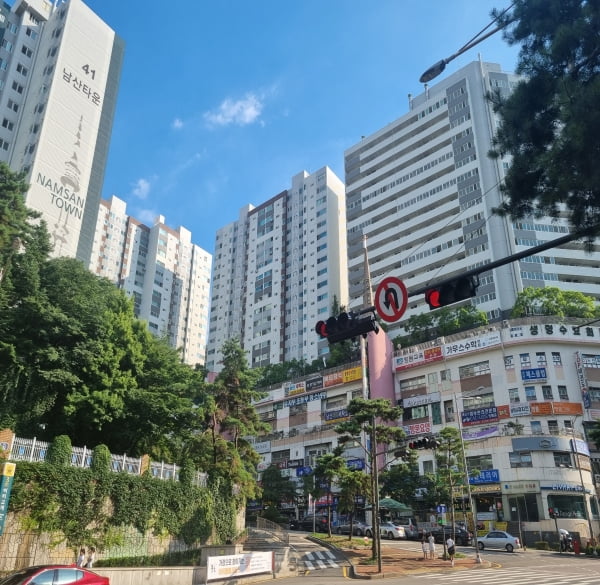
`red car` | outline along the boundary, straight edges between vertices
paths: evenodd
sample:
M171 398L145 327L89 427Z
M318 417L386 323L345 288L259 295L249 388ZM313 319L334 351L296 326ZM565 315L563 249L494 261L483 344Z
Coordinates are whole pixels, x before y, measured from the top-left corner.
M109 579L86 569L80 568L73 565L43 565L29 567L12 573L0 580L0 585L68 585L72 584L83 585L109 585Z

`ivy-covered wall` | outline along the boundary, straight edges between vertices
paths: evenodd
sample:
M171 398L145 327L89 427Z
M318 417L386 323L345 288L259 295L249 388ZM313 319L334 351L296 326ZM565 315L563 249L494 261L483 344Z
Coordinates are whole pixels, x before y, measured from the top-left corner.
M17 521L20 531L51 536L51 541L57 546L68 546L75 552L81 546L94 546L100 551L119 548L132 530L140 535L150 534L163 538L167 547L169 542L175 540L193 548L206 543L221 544L232 541L238 533L238 511L242 505L231 493L230 489L224 485L194 486L187 482L157 480L148 475L136 476L112 472L104 468L83 469L51 463L36 463L18 462L8 510ZM8 539L2 538L0 542L0 557L4 556L3 542Z

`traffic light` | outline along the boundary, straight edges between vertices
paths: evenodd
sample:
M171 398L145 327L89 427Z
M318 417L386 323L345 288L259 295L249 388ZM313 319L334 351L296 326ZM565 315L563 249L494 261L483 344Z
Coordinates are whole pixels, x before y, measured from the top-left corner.
M435 449L441 446L441 442L435 437L424 437L417 440L409 442L408 445L409 449L415 449L413 450L424 449Z
M478 277L469 276L465 277L463 276L455 279L445 284L425 290L425 299L431 310L455 303L475 296L479 282Z
M548 508L549 516L552 520L553 519L557 518L557 515L555 509L551 507Z
M367 315L358 315L352 312L342 312L336 317L330 317L325 321L320 321L315 325L315 330L321 339L327 339L330 344L339 342L362 335L367 336L365 335L373 330L376 334L379 330L377 322L373 314Z

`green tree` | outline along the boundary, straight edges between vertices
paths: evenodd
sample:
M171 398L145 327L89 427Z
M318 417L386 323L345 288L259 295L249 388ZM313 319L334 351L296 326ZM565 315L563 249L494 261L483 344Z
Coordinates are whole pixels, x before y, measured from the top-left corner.
M418 488L425 487L423 479L419 472L419 468L417 462L417 455L415 451L406 449L403 455L398 459L387 469L382 472L380 480L380 484L381 492L400 502L410 505L413 501Z
M403 429L396 425L400 419L403 411L401 407L393 406L385 399L371 399L355 398L350 401L348 408L350 418L336 426L335 431L341 435L339 439L342 443L352 440L362 445L364 437L369 437L370 449L364 448L370 462L372 487L371 494L375 495L375 475L374 471L380 464L379 458L392 449L402 447L406 435ZM373 518L374 523L372 553L373 559L378 559L378 567L381 563L380 552L380 535L376 527L379 522L379 518Z
M393 342L396 346L400 345L405 347L428 341L438 337L489 324L486 314L470 304L461 307L443 307L434 311L411 316L403 326L408 335L395 337Z
M545 287L541 288L527 287L519 294L511 314L513 318L523 317L533 315L548 315L562 317L568 317L591 318L600 316L600 309L595 304L594 299L579 292L571 291L564 291L556 287Z
M345 513L349 514L350 520L350 529L348 539L351 540L354 530L354 522L357 505L357 498L360 496L372 498L370 477L364 471L360 470L350 469L346 465L345 469L339 470L337 484L339 488L338 503L338 509L341 513Z
M259 458L247 437L257 437L270 430L270 426L260 420L253 403L263 398L266 394L256 389L256 384L261 372L249 368L245 354L237 339L225 341L222 349L223 361L223 368L213 383L207 386L209 396L206 403L207 429L210 440L211 470L214 477L221 477L232 486L237 485L245 497L253 497L256 492L256 483L254 479Z
M331 453L327 453L318 457L315 468L313 472L315 484L324 489L327 496L328 530L328 536L332 537L331 517L332 487L346 468L346 460L342 457L343 447L338 445Z
M14 173L5 162L0 162L0 287L9 268L14 258L22 253L27 247L36 229L31 220L39 217L39 214L26 207L24 195L28 189L24 173Z
M512 157L502 190L507 199L498 210L516 219L542 215L560 217L565 207L573 229L592 228L597 234L600 224L600 177L598 137L600 133L600 111L597 105L600 99L600 52L598 48L598 32L600 28L600 4L586 0L514 0L512 10L500 19L507 25L503 35L510 44L521 44L516 72L525 76L511 94L492 96L500 121L491 155Z
M262 492L262 501L264 505L273 508L278 509L282 502L293 502L296 497L296 491L294 482L288 477L284 477L277 465L272 464L262 472L261 482Z

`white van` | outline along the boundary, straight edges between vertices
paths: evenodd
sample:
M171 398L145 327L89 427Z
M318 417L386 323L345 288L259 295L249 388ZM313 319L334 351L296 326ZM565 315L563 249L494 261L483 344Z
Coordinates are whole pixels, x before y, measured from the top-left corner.
M416 519L409 517L404 517L400 518L396 518L393 523L404 528L407 539L417 540L419 536Z

